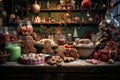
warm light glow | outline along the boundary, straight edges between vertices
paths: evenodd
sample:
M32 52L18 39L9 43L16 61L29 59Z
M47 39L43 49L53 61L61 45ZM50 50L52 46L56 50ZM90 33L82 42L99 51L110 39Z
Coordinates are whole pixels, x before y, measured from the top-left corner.
M68 13L66 13L66 16L70 16L70 14Z
M111 22L111 20L110 19L106 19L107 24L110 24Z

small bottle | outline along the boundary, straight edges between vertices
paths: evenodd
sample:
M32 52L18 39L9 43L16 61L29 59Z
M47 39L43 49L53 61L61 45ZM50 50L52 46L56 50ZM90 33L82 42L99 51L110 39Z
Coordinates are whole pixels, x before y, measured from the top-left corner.
M72 44L72 34L67 34L67 42L66 40L67 44Z
M82 17L82 23L86 22L85 21L84 17Z
M8 31L8 27L4 27L3 32L3 42L9 42L10 40L9 32Z
M72 9L75 9L75 0L71 0L72 5Z
M17 41L17 32L13 30L14 31L11 31L10 37L10 41Z
M75 40L75 38L78 38L78 33L76 27L74 29L73 36L73 40Z
M50 1L48 0L47 3L47 9L51 8L50 7Z

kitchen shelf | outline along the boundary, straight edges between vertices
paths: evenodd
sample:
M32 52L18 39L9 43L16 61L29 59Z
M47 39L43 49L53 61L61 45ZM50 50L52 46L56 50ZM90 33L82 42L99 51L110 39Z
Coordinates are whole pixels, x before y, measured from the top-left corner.
M100 23L98 22L85 22L83 23L32 23L33 26L46 25L46 26L49 25L49 26L52 25L50 26L55 25L98 25ZM11 23L13 24L8 24L11 26L18 26L18 23Z
M20 41L9 41L5 42L0 42L0 44L3 43L20 43Z
M90 22L87 22L83 23L33 23L33 25L98 25L100 23Z
M74 12L81 11L106 11L108 9L98 9L92 8L94 9L41 9L40 12L49 12L47 11L54 12L63 12L70 11Z

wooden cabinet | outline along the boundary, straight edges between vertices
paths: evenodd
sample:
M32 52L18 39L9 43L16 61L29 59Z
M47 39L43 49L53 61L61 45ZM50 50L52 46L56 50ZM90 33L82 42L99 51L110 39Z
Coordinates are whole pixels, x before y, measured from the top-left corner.
M1 74L0 79L3 80L67 80L65 79L70 80L94 80L92 79L97 80L119 80L120 78L119 74L118 74L120 70L120 63L118 62L114 63L116 64L106 65L108 64L100 65L85 65L83 66L81 62L80 64L82 65L76 65L78 66L73 65L72 67L72 65L66 66L58 66L42 65L22 65L15 62L11 62L1 65L0 66L0 72Z

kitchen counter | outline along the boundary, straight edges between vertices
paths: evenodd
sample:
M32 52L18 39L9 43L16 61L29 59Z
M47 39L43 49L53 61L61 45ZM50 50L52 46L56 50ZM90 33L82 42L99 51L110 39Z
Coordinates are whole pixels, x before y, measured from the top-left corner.
M67 80L65 79L72 80L82 80L80 79L89 80L93 79L98 80L114 80L112 79L116 80L120 80L119 71L120 73L120 62L114 62L114 64L110 64L103 62L101 62L97 64L93 64L89 63L84 60L80 59L82 60L79 60L67 63L62 63L62 65L60 66L51 65L44 63L45 64L30 65L20 64L16 62L6 62L5 64L1 64L0 67L1 77L0 77L1 79L0 80L17 80L15 79L20 80L49 80L47 79L52 80Z

